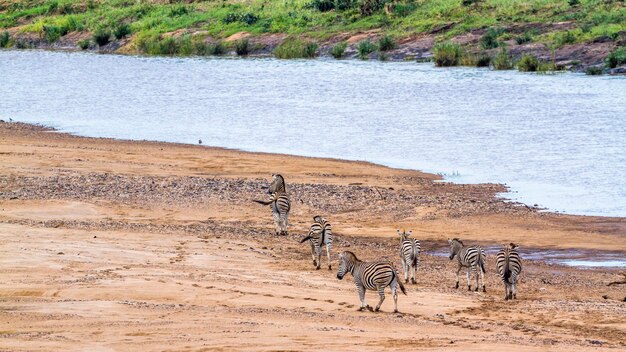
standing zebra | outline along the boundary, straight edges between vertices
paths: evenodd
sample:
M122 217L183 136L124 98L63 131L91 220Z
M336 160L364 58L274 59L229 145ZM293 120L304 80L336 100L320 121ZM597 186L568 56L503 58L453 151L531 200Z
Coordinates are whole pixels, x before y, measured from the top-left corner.
M412 230L407 233L404 229L401 233L398 229L397 233L400 237L400 256L403 266L405 279L405 283L408 283L409 277L409 266L412 270L412 276L411 280L412 284L416 284L416 270L419 263L419 254L421 249L419 240L409 238L412 234Z
M512 242L510 245L503 248L496 254L496 268L505 286L505 300L512 299L516 299L517 287L518 278L522 270L522 260L517 250L518 246Z
M313 257L313 265L316 266L316 270L320 270L321 262L322 246L326 244L326 249L328 261L328 269L332 270L331 263L330 253L332 242L332 231L331 224L324 218L318 215L313 217L314 222L311 226L307 237L299 242L303 244L306 240L310 240L312 259Z
M458 260L458 266L456 274L456 284L455 288L459 288L459 272L463 267L467 267L467 274L468 290L471 290L470 279L470 275L471 271L476 271L476 287L475 291L478 291L479 287L479 278L481 280L483 292L486 292L484 282L485 266L484 268L485 256L486 256L484 250L479 246L464 247L463 242L456 238L448 241L450 245L450 254L449 259L452 260L456 255Z
M277 234L288 234L287 228L288 226L288 217L290 209L290 201L286 191L285 181L282 175L278 174L272 174L273 179L268 189L268 193L270 194L270 201L253 200L256 202L265 205L270 205L271 207Z
M394 313L398 312L397 307L397 286L399 286L402 292L406 295L406 291L398 276L394 266L390 262L381 260L372 262L364 262L358 259L355 254L349 251L344 251L340 256L340 262L337 277L341 281L347 272L351 273L358 290L359 296L361 303L359 310L367 309L371 311L373 310L365 301L365 294L366 290L374 290L378 291L380 298L379 302L374 311L379 311L380 307L385 299L384 290L387 286L390 286L394 301Z

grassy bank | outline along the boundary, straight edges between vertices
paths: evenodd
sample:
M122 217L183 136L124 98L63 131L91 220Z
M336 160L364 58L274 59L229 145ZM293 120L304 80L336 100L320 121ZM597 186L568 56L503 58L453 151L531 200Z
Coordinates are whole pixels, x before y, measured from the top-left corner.
M534 51L537 56L552 56L561 49L578 45L601 45L608 48L600 54L607 56L609 51L624 45L626 38L626 7L623 1L599 0L410 0L396 1L374 0L283 0L279 1L257 0L238 1L132 0L0 0L0 45L17 47L42 46L68 42L83 49L111 46L110 50L132 53L183 55L213 53L202 46L218 44L227 51L234 50L239 43L230 36L253 38L249 51L271 53L281 43L265 39L277 34L291 41L293 48L283 47L279 57L312 57L317 55L293 47L295 40L306 43L309 51L315 46L320 53L327 54L336 43L365 32L373 42L385 36L400 44L393 48L404 58L422 55L436 43L451 40L457 42L478 57L497 54L500 47L508 47L513 55L523 56L512 49L520 47L525 51ZM412 43L425 36L433 41L411 53ZM598 64L598 58L584 59L589 64ZM391 54L374 56L396 58Z

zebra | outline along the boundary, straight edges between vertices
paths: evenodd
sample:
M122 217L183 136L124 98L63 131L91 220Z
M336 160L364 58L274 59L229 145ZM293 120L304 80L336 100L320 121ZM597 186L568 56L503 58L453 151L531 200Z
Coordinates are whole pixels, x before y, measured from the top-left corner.
M316 270L320 269L321 264L322 246L326 244L326 249L328 261L328 269L332 270L330 253L332 242L332 231L331 224L324 218L318 215L313 217L314 222L311 226L308 235L299 242L303 243L308 240L310 241L312 258L313 258L313 265L316 266Z
M378 312L385 298L384 289L388 286L390 286L394 301L394 313L398 313L397 304L397 286L399 286L403 294L407 295L405 288L398 277L395 267L391 262L382 260L371 262L364 262L358 259L355 254L349 251L345 251L340 254L339 269L337 273L337 279L342 280L346 273L350 271L357 287L361 304L359 311L366 309L372 311L372 309L365 301L365 296L366 290L375 290L379 292L380 301L374 310Z
M404 271L405 283L408 283L409 279L409 268L413 269L412 270L412 276L411 280L412 284L416 284L416 270L419 263L419 255L421 248L419 240L409 238L412 234L412 230L407 233L404 229L401 233L398 229L397 233L400 237L400 256L402 263Z
M501 249L496 255L496 268L505 286L505 300L516 299L517 287L516 288L519 276L522 270L522 260L517 250L518 246L511 242L509 245Z
M458 266L456 274L456 284L455 288L459 288L459 272L463 267L467 267L467 274L468 290L471 290L470 279L470 271L476 271L476 287L475 291L478 291L479 287L479 278L482 283L482 288L483 292L486 292L484 281L485 268L484 265L486 255L483 249L479 246L474 246L464 247L463 242L456 238L452 239L448 239L450 246L450 254L449 259L452 260L457 256L458 262Z
M267 190L270 195L270 199L267 201L255 200L253 201L265 205L270 205L271 207L277 234L288 234L287 227L288 229L288 217L290 209L290 201L286 191L285 181L282 175L278 174L272 174L272 182Z

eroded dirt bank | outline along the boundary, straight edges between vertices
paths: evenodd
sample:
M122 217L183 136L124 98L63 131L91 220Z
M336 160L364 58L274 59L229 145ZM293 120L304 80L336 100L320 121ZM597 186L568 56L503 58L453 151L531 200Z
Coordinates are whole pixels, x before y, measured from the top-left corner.
M618 218L582 217L545 213L493 197L504 189L499 185L456 185L434 182L438 177L414 171L398 170L366 163L242 152L188 145L75 137L24 124L0 122L0 350L239 350L362 350L366 348L400 350L411 348L482 350L506 349L549 350L623 349L625 345L626 285L606 285L622 278L618 269L575 269L527 260L518 302L506 303L494 271L493 258L488 258L487 294L453 289L455 264L432 253L443 249L448 236L486 245L515 242L526 248L586 249L626 253L626 220ZM336 235L334 252L350 249L366 260L385 256L396 260L396 227L412 228L424 251L417 285L408 285L408 296L399 297L400 314L392 314L391 296L383 305L381 314L357 312L358 298L350 277L338 282L334 270L313 270L307 244L297 243L317 212L330 218ZM262 196L272 171L285 175L293 203L291 236L273 236L270 210L249 201ZM370 292L369 303L377 300Z

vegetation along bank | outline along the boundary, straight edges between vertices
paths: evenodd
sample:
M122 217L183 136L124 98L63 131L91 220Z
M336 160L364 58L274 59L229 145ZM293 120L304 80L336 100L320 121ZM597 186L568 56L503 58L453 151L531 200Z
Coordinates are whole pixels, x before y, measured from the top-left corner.
M494 69L517 69L521 71L542 72L561 70L585 71L589 74L626 73L626 5L620 0L351 0L75 0L0 0L0 47L85 50L109 53L188 56L235 55L274 56L285 59L327 56L339 59L348 58L402 61L434 61L437 66L488 66Z

